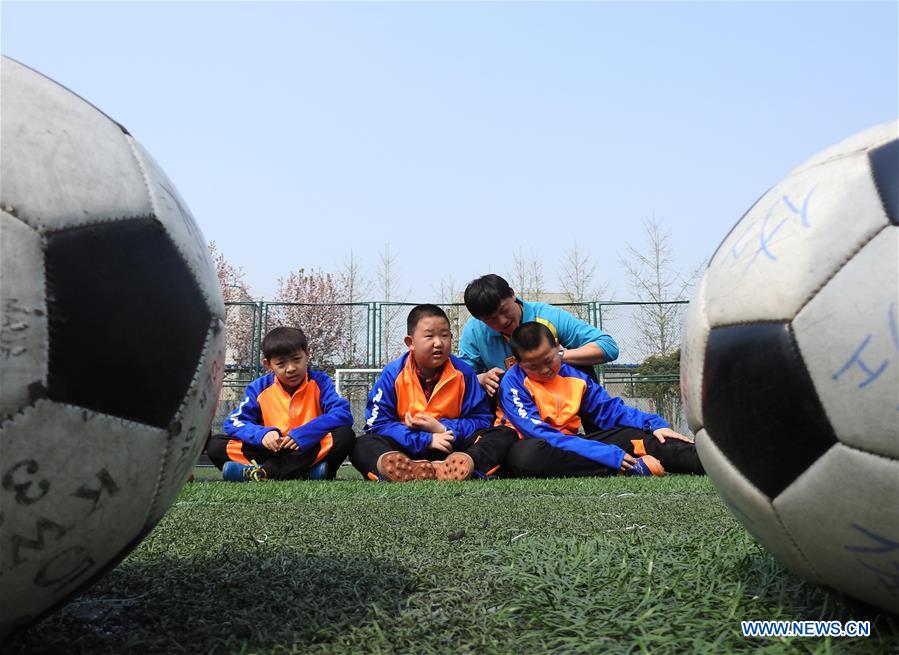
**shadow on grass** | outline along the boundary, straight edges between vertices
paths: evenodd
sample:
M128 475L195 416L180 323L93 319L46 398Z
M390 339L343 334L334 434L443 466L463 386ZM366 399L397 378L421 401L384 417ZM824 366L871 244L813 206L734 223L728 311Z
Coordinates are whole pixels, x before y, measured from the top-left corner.
M190 559L163 557L134 562L126 561L95 586L50 617L14 636L4 647L4 653L113 652L219 652L302 649L303 644L332 642L351 626L360 625L373 615L395 615L414 589L409 572L392 564L370 559L272 552L267 550L255 557L247 553Z

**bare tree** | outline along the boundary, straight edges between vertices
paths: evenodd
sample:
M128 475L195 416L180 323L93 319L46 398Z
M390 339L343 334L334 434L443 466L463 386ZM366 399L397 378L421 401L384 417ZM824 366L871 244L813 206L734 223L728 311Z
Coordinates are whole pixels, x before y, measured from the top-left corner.
M520 296L524 297L526 293L528 275L526 259L520 246L517 251L513 253L513 261L511 269L507 273L509 283L513 290Z
M346 328L346 314L338 303L342 301L342 293L337 280L333 274L313 269L308 273L302 268L278 279L277 302L287 304L274 306L270 317L271 327L288 326L301 328L308 339L310 355L317 367L333 374L334 369L341 363L341 354Z
M546 290L542 262L532 249L529 257L524 254L520 246L517 251L513 253L513 263L512 268L509 272L510 284L519 296L526 300L539 301Z
M544 278L542 261L533 252L528 263L529 278L530 288L529 292L535 301L540 300L547 290Z
M401 334L398 333L405 330L397 319L402 315L402 307L392 303L404 302L405 296L399 292L399 281L400 277L396 255L392 253L388 241L379 256L379 265L376 272L377 286L376 291L384 302L381 306L379 347L380 353L378 365L382 365L393 359L402 352Z
M441 279L439 288L435 290L436 295L447 314L453 336L453 353L458 355L462 328L470 315L464 305L459 301L463 291L457 285L454 278L451 274L448 278Z
M440 304L447 304L457 302L457 296L461 293L454 277L451 275L447 278L442 278L440 281L439 286L433 289L437 297Z
M641 336L641 344L646 355L670 355L680 346L680 330L685 304L669 304L673 301L685 299L701 273L702 264L689 274L683 274L675 269L675 259L670 243L670 235L664 231L661 221L654 218L643 220L646 242L642 251L626 243L627 256L620 259L620 263L629 277L633 293L641 300L647 300L648 304L639 306L635 314L635 321Z
M360 304L367 301L371 293L372 286L371 281L363 276L360 265L351 250L344 262L338 278L339 293L343 302L348 303L344 308L346 330L341 351L343 367L362 367L366 362L367 354L365 347L365 329L368 325L367 307Z
M243 270L230 263L214 242L209 242L208 249L216 270L223 297L226 304L226 363L235 368L237 373L249 374L250 370L255 370L254 347L258 322L258 306L252 296L245 280Z
M582 320L589 320L587 303L600 299L606 294L607 284L595 284L596 266L592 261L588 252L579 249L577 241L573 241L572 247L563 252L562 269L559 275L559 281L562 292L567 296L568 302L577 304L573 312Z

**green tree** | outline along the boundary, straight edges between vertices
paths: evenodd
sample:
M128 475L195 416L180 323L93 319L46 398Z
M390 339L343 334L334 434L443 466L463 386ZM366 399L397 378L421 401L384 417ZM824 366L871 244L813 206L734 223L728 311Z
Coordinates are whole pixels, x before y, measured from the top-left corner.
M652 399L655 407L655 412L663 417L676 428L681 409L681 399L679 383L680 357L680 348L668 354L653 355L646 358L637 369L632 382L629 386L627 395L631 397Z

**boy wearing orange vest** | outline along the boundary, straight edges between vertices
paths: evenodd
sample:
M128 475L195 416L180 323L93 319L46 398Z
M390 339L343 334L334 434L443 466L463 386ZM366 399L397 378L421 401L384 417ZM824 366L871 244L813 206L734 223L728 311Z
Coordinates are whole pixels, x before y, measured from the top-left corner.
M499 387L500 422L512 426L523 438L510 448L504 464L504 474L510 477L551 477L607 475L617 472L629 475L664 475L665 471L676 473L704 474L704 470L691 439L673 430L662 417L627 406L620 398L610 396L604 388L581 371L562 362L558 340L545 324L527 321L511 332L510 347L517 362L504 374ZM581 436L582 417L590 417L599 429Z
M333 479L339 466L352 449L355 439L349 402L337 394L330 378L324 373L310 368L307 338L299 328L281 327L268 332L262 343L263 363L270 373L250 383L240 405L224 421L224 435L213 436L207 447L207 453L214 464L221 469L225 480L234 481L269 479Z
M407 335L404 340L409 351L386 366L367 398L365 434L358 439L351 455L351 462L367 478L373 480L406 481L430 479L445 480L465 480L472 476L487 477L495 473L518 434L506 427L491 428L492 417L487 398L478 382L474 370L452 354L452 335L447 315L436 305L425 304L414 307L407 318Z

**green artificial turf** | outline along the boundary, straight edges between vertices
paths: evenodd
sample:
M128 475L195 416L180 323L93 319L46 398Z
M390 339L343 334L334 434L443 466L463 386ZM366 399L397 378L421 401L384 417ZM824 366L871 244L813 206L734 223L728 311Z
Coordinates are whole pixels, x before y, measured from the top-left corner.
M365 482L342 470L340 481L231 484L217 481L218 473L200 470L157 527L127 559L82 596L6 644L7 652L160 653L624 653L755 652L778 653L899 653L899 620L807 583L781 567L733 520L706 477L674 476L658 479L627 478L390 484ZM870 619L876 634L866 639L806 638L768 639L741 637L741 619Z

